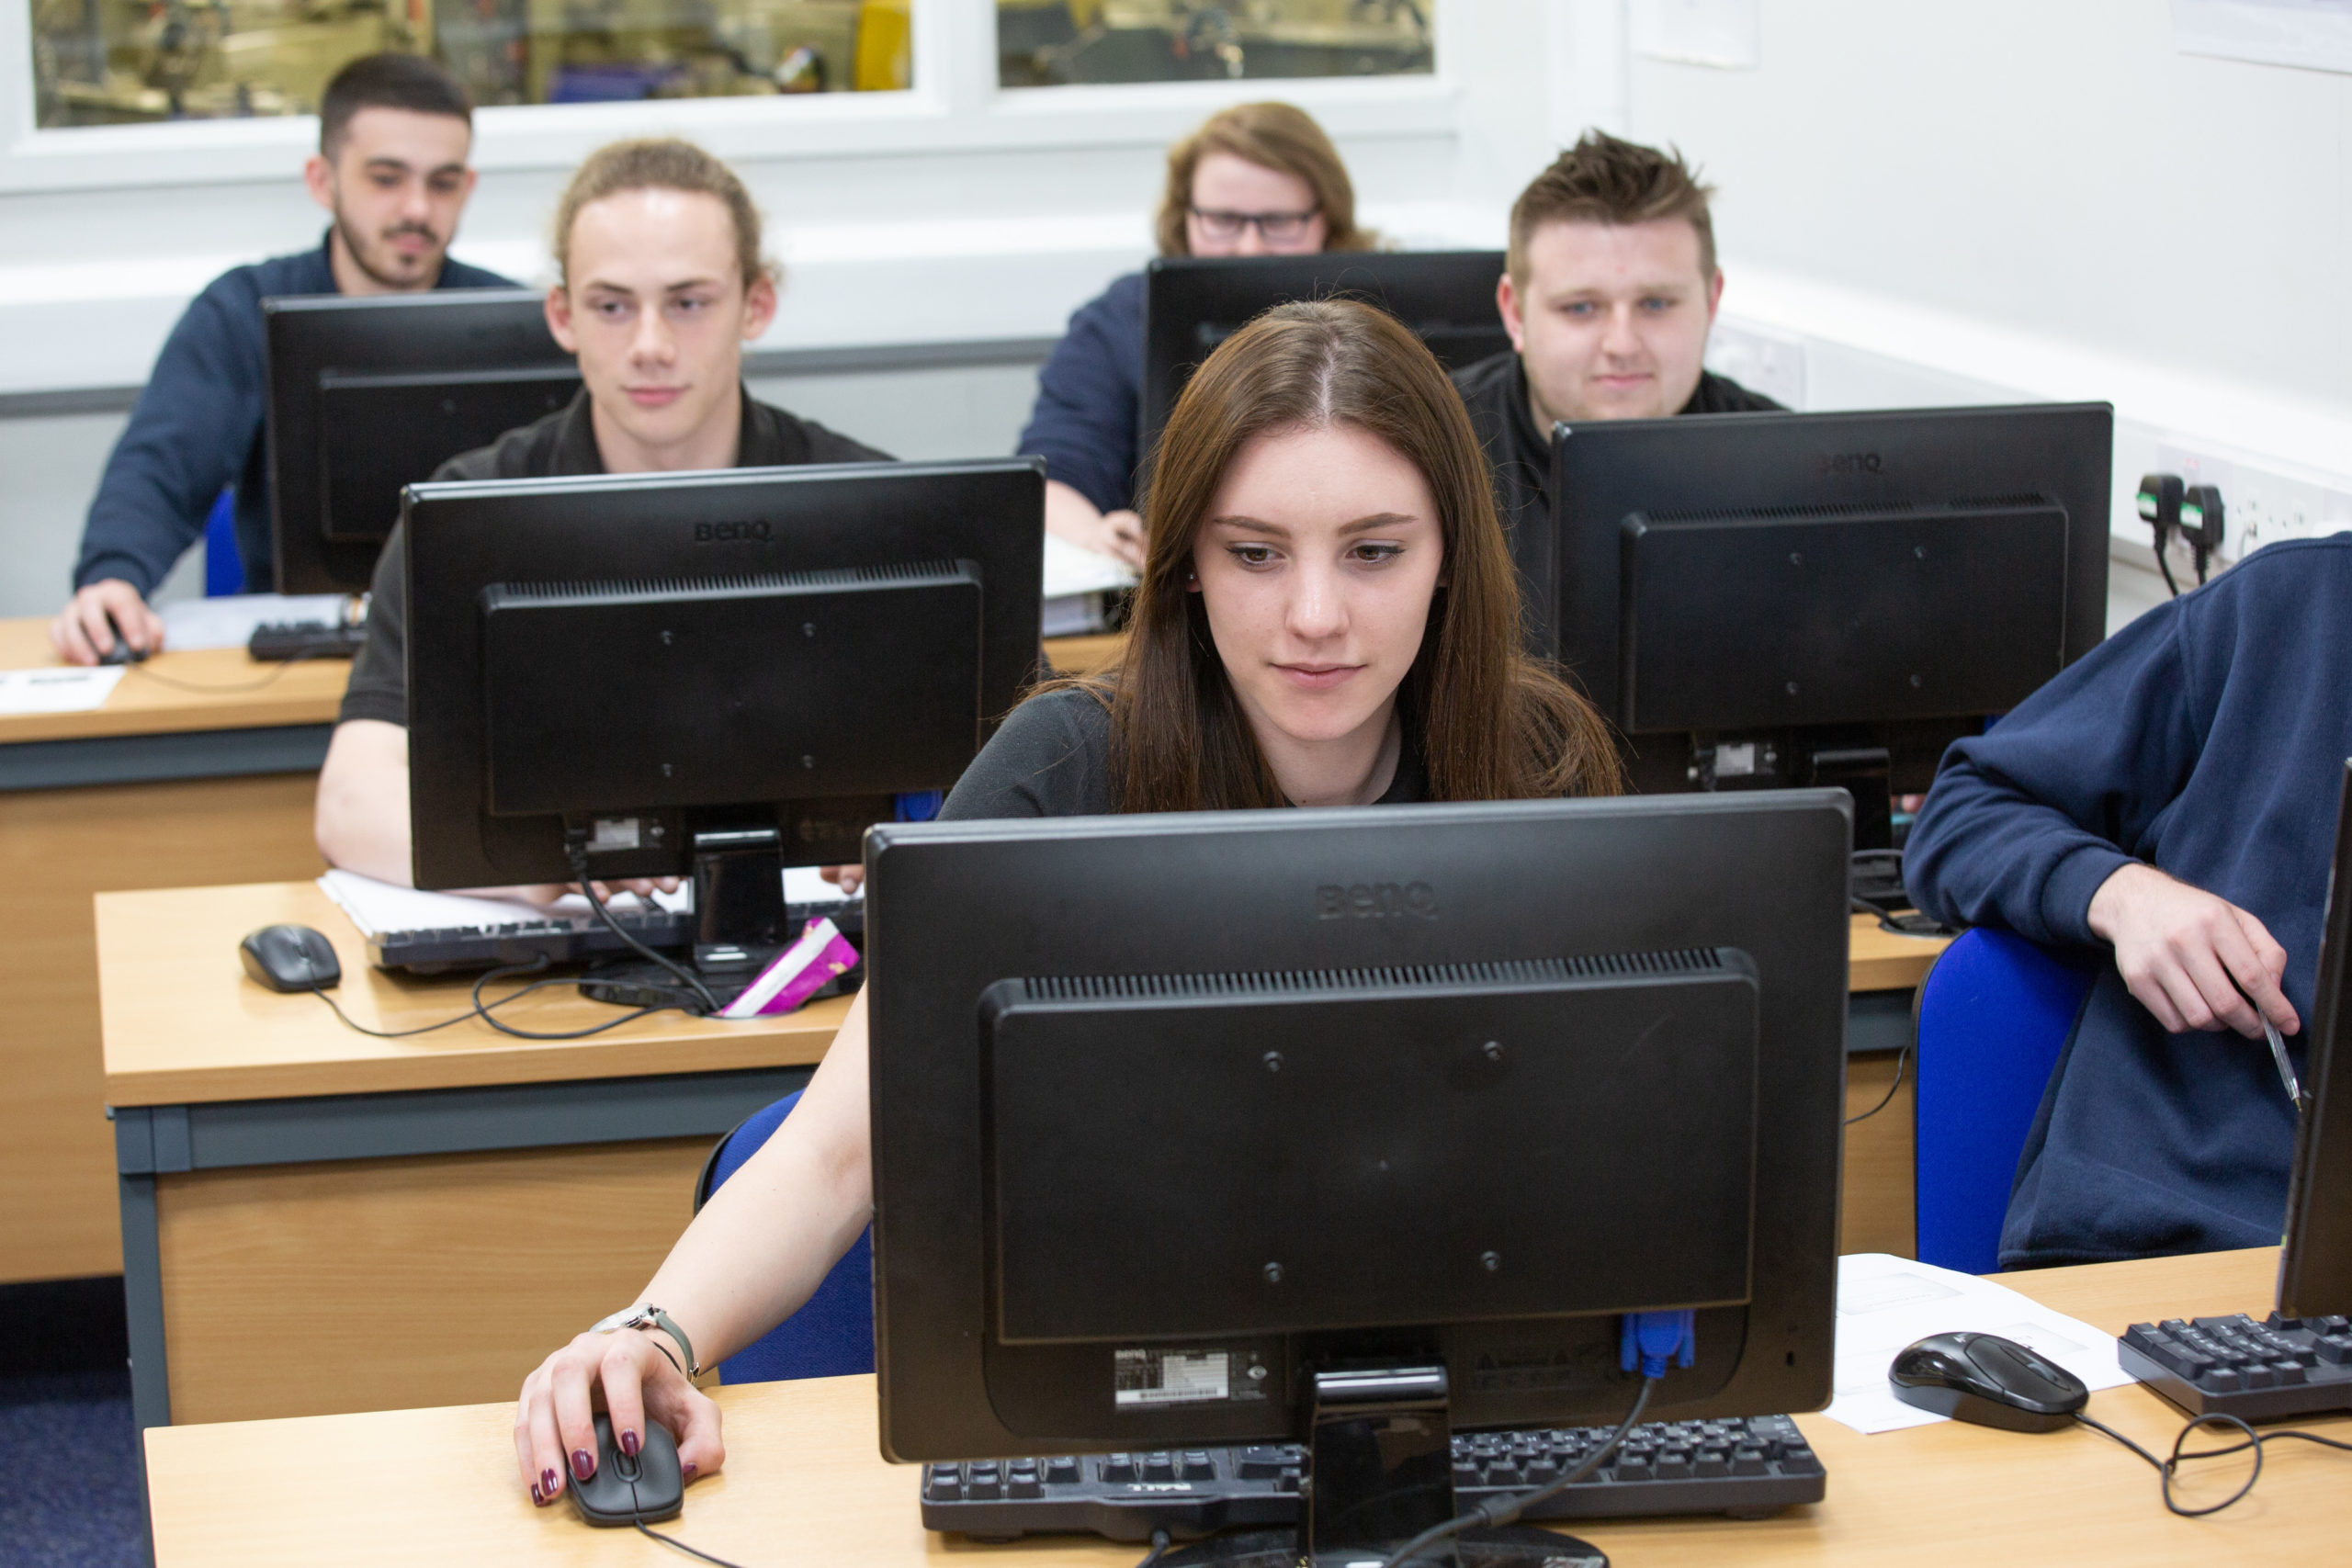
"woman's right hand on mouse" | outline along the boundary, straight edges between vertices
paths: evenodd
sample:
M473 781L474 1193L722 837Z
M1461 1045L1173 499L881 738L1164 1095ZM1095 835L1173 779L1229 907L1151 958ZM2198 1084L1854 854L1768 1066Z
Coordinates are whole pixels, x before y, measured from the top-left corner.
M725 1460L720 1412L716 1403L697 1389L644 1330L624 1328L612 1333L583 1332L550 1356L525 1380L518 1404L514 1437L522 1477L536 1504L546 1506L561 1495L567 1477L584 1479L594 1472L598 1450L592 1416L599 1404L609 1415L616 1442L633 1454L641 1443L647 1419L657 1421L674 1436L684 1481L718 1471Z

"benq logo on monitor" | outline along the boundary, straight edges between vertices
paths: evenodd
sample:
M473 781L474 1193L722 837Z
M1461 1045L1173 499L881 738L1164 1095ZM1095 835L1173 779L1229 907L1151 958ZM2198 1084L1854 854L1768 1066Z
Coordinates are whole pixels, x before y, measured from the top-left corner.
M1824 455L1819 460L1819 470L1825 474L1883 474L1884 470L1882 455L1873 451Z
M1315 892L1316 913L1320 919L1407 917L1435 919L1438 913L1436 894L1430 884L1417 881L1408 884L1385 883L1319 886Z
M754 542L765 544L773 541L773 525L765 520L697 523L694 525L694 542L697 544L720 544Z

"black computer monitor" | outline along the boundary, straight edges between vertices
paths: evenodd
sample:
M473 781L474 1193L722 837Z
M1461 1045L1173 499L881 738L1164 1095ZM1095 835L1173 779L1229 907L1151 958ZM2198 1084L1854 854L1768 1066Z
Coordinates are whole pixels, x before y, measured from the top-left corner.
M286 593L365 591L399 510L401 486L429 479L444 461L566 406L582 383L571 357L557 344L546 327L541 293L501 288L363 298L308 297L263 300L267 367L267 430L276 587Z
M1414 330L1450 370L1511 348L1496 307L1496 290L1506 263L1501 251L1342 253L1244 258L1156 258L1147 267L1144 377L1139 408L1138 451L1147 462L1179 393L1192 374L1220 344L1264 310L1285 302L1345 294L1381 306Z
M1437 1461L1425 1506L1450 1510L1445 1427L1615 1425L1641 1383L1620 1361L1625 1314L1695 1308L1695 1361L1668 1371L1650 1409L1679 1419L1813 1410L1830 1397L1847 978L1849 802L1835 791L880 826L866 840L877 1360L883 1451L899 1461L1320 1439L1336 1383L1411 1382ZM1344 1483L1318 1460L1308 1512L1336 1509Z
M432 889L693 874L696 898L696 956L707 968L733 972L786 945L783 867L854 862L867 825L899 814L899 797L950 787L1038 669L1043 543L1042 459L851 465L410 486L404 497L410 786L414 884Z
M1628 739L1636 786L1650 791L1822 784L1849 787L1858 799L1857 844L1886 846L1889 795L1924 792L1949 742L2023 700L2105 635L2113 415L2106 404L1853 412L1711 415L1557 425L1554 434L1553 528L1513 542L1531 604L1531 641L1559 658Z
M2352 1315L2352 761L2346 761L2312 1019L2309 1023L2299 1127L2291 1170L2278 1304L2281 1314L2300 1317Z

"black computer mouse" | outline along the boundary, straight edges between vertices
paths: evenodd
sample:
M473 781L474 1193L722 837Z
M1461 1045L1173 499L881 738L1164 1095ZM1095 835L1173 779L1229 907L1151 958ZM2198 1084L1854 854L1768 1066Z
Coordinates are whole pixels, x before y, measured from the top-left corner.
M2087 1401L2087 1386L2072 1372L2023 1346L1993 1334L1961 1331L1930 1336L1900 1351L1889 1370L1893 1393L1905 1403L1958 1419L2018 1431L2048 1431L2069 1426Z
M338 985L341 966L334 948L324 934L312 928L289 923L263 927L244 936L239 946L244 970L254 981L278 992L322 990Z
M668 1430L651 1420L646 1423L639 1452L634 1458L621 1453L607 1414L594 1416L597 1453L596 1470L586 1481L571 1479L565 1487L582 1519L596 1527L624 1527L639 1522L650 1524L674 1517L682 1512L684 1483L674 1439Z
M117 666L144 661L147 652L132 646L124 635L119 623L109 615L107 618L107 625L113 637L112 647L99 655L98 663L102 666Z

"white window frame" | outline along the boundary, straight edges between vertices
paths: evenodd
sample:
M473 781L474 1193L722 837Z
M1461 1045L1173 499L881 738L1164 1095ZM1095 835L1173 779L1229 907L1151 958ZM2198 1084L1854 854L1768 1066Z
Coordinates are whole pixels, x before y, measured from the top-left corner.
M689 135L723 158L759 162L881 154L1166 144L1218 107L1276 95L1311 111L1336 138L1451 133L1456 130L1462 88L1447 73L1448 39L1469 0L1449 0L1439 7L1436 70L1428 75L999 89L993 0L915 0L912 17L913 89L904 91L585 105L493 107L477 110L475 166L487 172L568 169L594 147L617 137L665 133ZM283 179L316 144L316 117L294 116L40 130L33 124L29 0L0 0L0 193L232 184Z

